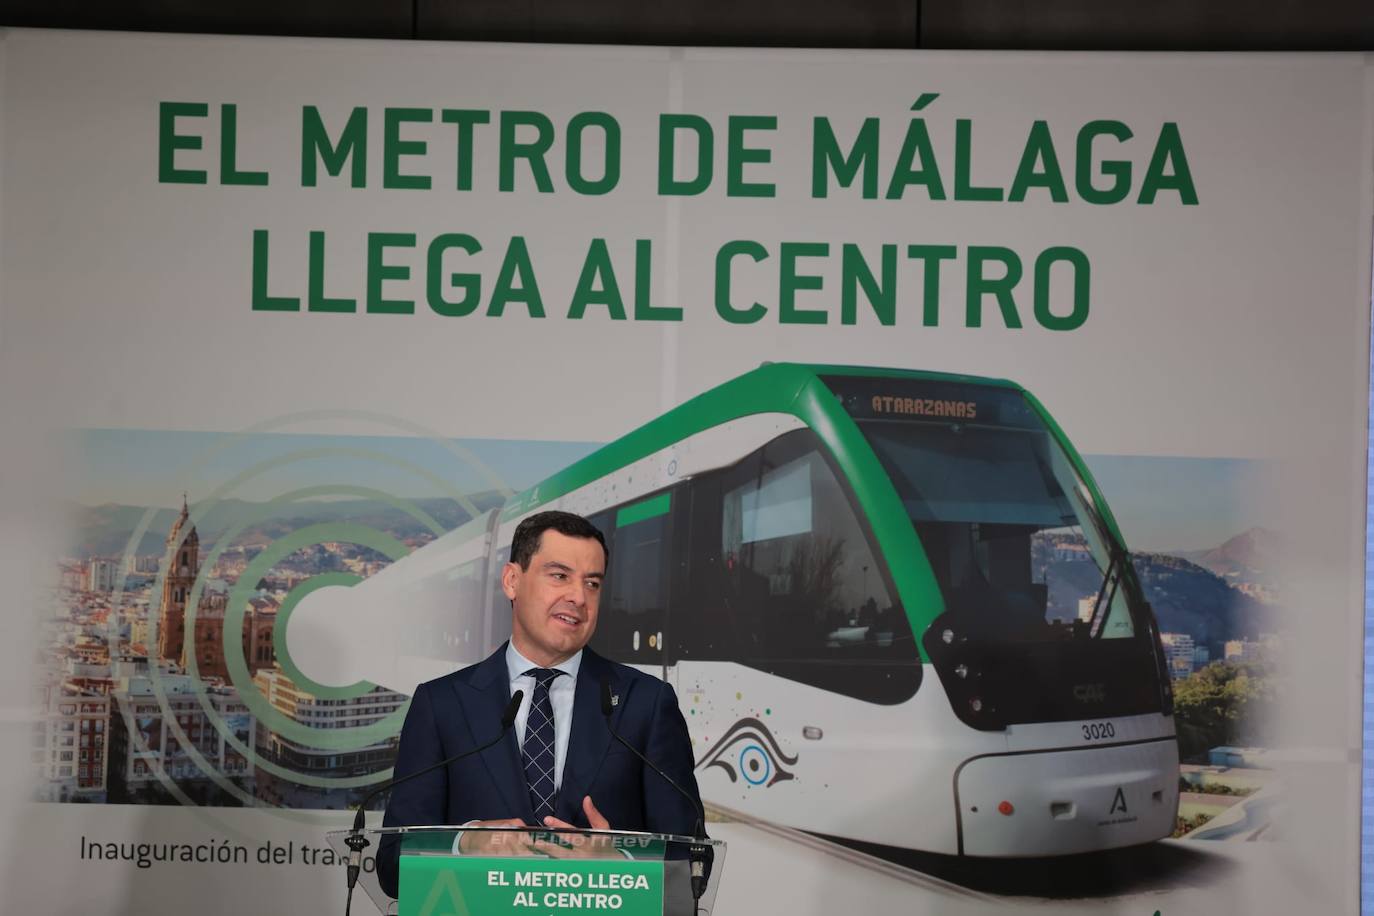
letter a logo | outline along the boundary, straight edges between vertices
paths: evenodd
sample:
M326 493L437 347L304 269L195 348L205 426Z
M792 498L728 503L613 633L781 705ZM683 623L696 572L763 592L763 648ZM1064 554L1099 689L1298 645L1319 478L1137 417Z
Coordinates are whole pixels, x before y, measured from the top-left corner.
M1118 810L1122 812L1128 813L1128 807L1124 795L1124 791L1122 787L1118 787L1116 791L1112 805L1109 814L1115 814Z
M461 888L453 872L445 870L437 870L433 882L426 897L418 909L419 916L469 916L471 911L466 902ZM416 885L426 877L417 869L414 881ZM403 881L403 891L410 891L414 885ZM446 896L447 906L442 905Z

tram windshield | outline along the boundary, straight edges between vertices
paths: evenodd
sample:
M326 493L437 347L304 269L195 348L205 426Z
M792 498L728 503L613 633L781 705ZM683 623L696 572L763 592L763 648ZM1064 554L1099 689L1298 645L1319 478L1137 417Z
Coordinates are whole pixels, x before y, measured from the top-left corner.
M1009 635L1042 636L1034 625L1075 628L1097 638L1131 637L1135 633L1110 541L1088 491L1047 431L973 426L956 423L891 423L876 421L861 426L893 481L922 542L950 612L979 618Z
M1136 636L1127 587L1123 581L1124 551L1108 531L1090 491L1065 452L1017 390L964 385L938 386L935 398L886 397L863 392L855 418L894 485L922 543L949 612L988 636L1018 641L1069 638L1118 639Z

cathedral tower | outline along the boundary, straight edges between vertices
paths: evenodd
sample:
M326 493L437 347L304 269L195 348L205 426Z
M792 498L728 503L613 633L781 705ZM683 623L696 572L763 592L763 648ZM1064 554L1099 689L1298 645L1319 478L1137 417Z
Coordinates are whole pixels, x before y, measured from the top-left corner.
M184 667L183 652L185 637L185 611L199 567L199 538L196 530L189 520L189 509L184 495L182 509L167 537L164 557L168 564L163 586L158 633L158 657L176 662Z

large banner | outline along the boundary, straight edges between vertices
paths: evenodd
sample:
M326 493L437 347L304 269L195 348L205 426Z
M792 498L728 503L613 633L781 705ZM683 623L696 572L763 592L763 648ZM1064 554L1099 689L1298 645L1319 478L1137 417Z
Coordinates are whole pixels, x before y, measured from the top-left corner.
M0 492L6 589L3 887L15 913L341 912L344 871L323 836L388 775L415 685L488 656L511 632L495 583L517 520L542 507L586 513L606 532L613 556L593 648L672 683L691 731L710 833L730 844L715 912L874 912L1353 913L1357 910L1364 460L1374 162L1371 67L1363 56L879 53L510 46L7 31L0 43Z

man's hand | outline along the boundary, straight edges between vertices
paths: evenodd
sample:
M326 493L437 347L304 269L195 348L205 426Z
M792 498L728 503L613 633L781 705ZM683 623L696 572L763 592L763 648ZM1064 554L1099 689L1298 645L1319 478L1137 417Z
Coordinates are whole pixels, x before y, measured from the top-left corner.
M583 798L583 810L587 817L590 829L597 830L608 830L612 829L608 821L595 806L589 794ZM544 824L550 827L568 829L577 829L570 824L557 818L550 816L545 818Z
M465 830L459 839L459 850L464 853L496 855L528 855L533 853L526 834L495 831L481 831ZM464 827L507 828L524 828L528 826L525 822L517 818L476 821Z
M608 836L590 836L579 833L560 836L557 842L538 842L532 848L536 851L554 858L604 858L615 849L613 838ZM608 821L595 806L590 796L584 796L583 810L587 817L590 828L594 830L612 830ZM572 824L550 815L544 819L545 826L556 829L577 830Z

